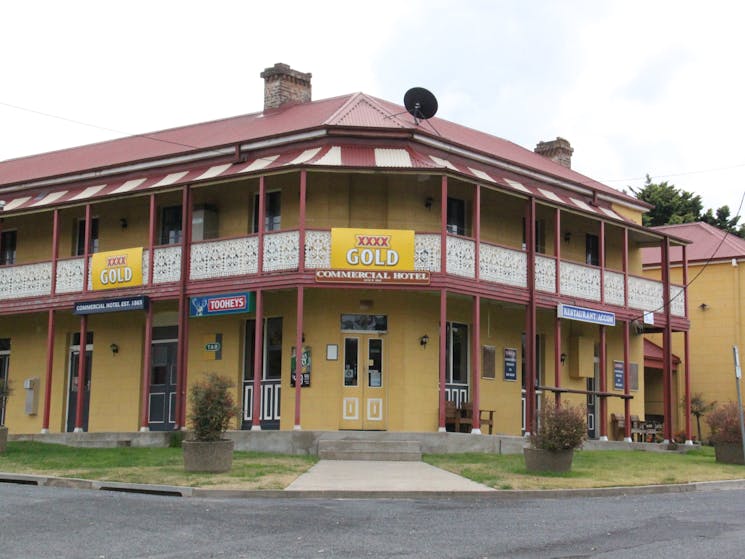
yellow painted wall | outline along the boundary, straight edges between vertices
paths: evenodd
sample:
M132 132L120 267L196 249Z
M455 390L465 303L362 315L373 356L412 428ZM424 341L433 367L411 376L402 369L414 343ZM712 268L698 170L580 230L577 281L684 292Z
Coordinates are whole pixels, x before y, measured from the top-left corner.
M702 265L689 266L688 277L691 283L688 290L690 329L690 372L691 394L701 393L705 401L723 403L737 400L732 345L738 345L742 358L745 354L745 310L742 305L745 300L745 263L740 262L735 267L729 262L711 262L702 272ZM681 362L676 379L676 391L679 396L674 403L677 419L676 432L684 427L684 416L680 400L684 392L684 366ZM682 333L672 333L672 352L684 360L684 341ZM682 270L674 267L671 272L672 282L682 284ZM659 269L644 272L651 279L660 279ZM703 437L707 436L708 428L703 417L701 423ZM653 342L661 345L660 336L649 336ZM697 436L695 418L692 418L693 434ZM706 305L705 309L700 308L702 304Z

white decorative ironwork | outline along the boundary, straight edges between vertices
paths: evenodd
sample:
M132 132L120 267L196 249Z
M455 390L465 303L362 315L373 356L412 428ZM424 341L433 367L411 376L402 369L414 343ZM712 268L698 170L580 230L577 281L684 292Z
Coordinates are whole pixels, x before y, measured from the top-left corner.
M554 258L537 255L535 257L535 287L537 290L554 293L556 289L556 267Z
M57 262L56 281L56 293L78 293L83 291L83 273L84 263L83 258L75 258L71 259L60 260Z
M457 237L447 236L447 273L469 278L475 278L475 242L469 239L462 239Z
M199 243L191 246L190 271L190 280L196 280L218 278L250 274L256 274L258 270L258 240L256 236L242 238Z
M620 306L624 306L624 274L606 270L604 273L604 297L606 303Z
M628 298L628 303L629 307L646 311L653 311L660 312L663 307L663 286L661 282L635 277L629 277L628 282L628 287L629 291Z
M527 287L527 257L525 252L487 244L481 242L480 251L480 261L479 265L480 279L487 281L506 284L521 287Z
M562 260L560 270L560 289L562 295L573 297L578 297L590 300L600 301L600 274L599 269L564 261Z
M440 235L434 234L415 234L415 270L420 271L441 272L441 239Z
M0 299L13 299L51 294L51 262L4 267L0 268Z
M298 231L289 231L285 232L268 234L264 236L264 248L263 271L268 272L294 270L298 269L299 255L299 235Z
M326 269L330 268L331 252L331 236L330 231L306 231L305 242L305 267L309 269Z
M675 285L671 285L670 289L671 291L671 314L678 316L685 316L685 291L683 287Z
M158 284L179 281L181 276L181 245L154 248L154 272L153 283Z

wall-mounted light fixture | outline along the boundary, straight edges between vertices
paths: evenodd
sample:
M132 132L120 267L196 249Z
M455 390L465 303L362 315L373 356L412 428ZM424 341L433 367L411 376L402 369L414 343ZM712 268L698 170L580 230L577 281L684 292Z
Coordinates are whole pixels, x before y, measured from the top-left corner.
M120 219L120 225L122 229L126 229L128 225L127 219L123 217L121 218Z
M703 311L709 310L708 309L709 307L710 306L705 303L701 303L699 306L699 308Z
M429 341L429 337L426 333L425 335L421 336L420 341L420 345L425 348Z
M119 350L119 346L115 343L111 343L113 344L110 344L110 350L111 350L113 355L114 355L118 354Z
M562 366L565 364L567 358L567 354L565 353L561 353L560 357L560 361Z
M425 208L429 210L431 210L433 203L433 198L431 197L427 197L425 201Z
M563 237L565 242L567 243L571 241L571 237L572 235L570 231L566 231Z

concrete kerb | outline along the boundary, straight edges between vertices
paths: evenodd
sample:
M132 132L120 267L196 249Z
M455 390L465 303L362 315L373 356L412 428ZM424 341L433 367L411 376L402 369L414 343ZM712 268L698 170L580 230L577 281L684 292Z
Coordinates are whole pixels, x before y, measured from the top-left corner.
M205 489L180 486L158 485L102 481L9 473L0 473L0 483L7 483L62 488L126 492L151 495L216 499L245 499L249 498L270 499L457 499L491 499L508 501L521 500L627 496L745 489L745 479L699 482L683 484L548 490L420 491L358 491L306 490L302 491L264 490Z

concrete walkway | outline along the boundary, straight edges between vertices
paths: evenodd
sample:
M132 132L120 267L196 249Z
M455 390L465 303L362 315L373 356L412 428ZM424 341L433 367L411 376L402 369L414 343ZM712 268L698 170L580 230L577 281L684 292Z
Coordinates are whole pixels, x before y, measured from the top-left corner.
M333 491L366 492L480 492L495 490L457 475L422 462L406 461L362 461L340 460L321 460L287 487L285 491Z

